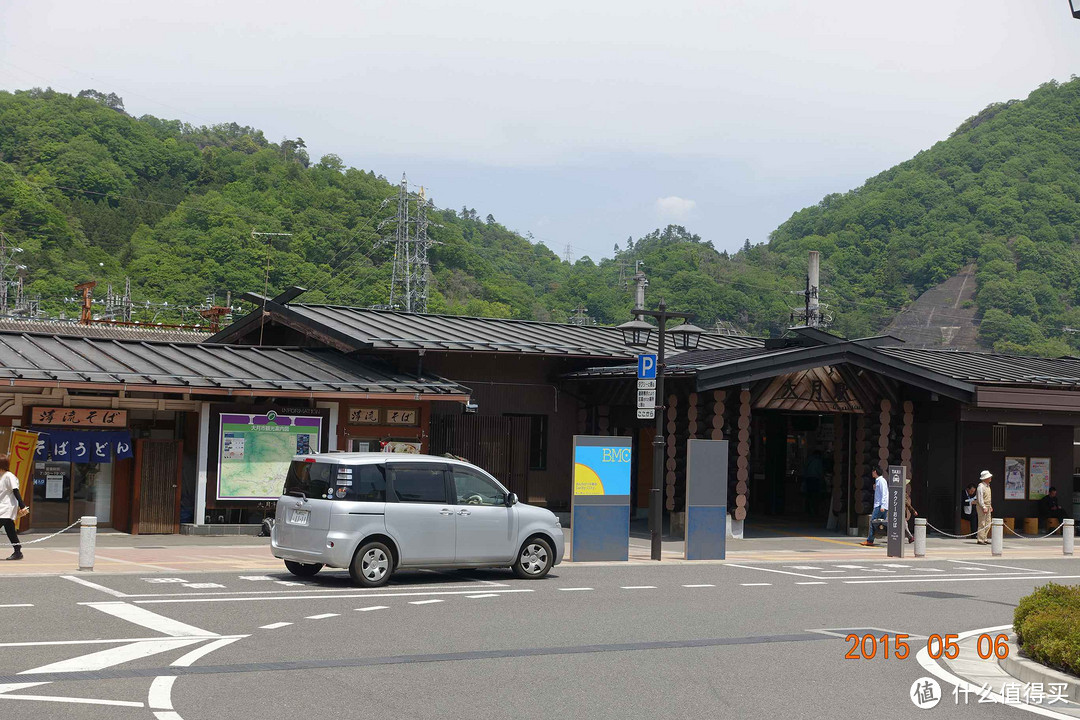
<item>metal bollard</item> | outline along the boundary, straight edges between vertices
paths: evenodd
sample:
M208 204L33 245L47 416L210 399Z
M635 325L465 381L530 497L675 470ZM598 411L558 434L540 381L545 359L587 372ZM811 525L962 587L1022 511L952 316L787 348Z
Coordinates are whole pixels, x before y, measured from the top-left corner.
M83 571L92 571L94 566L96 542L97 520L96 516L82 516L80 522L79 565L78 570Z
M991 552L993 556L1001 556L1003 553L1003 519L999 518L992 518L991 539Z
M926 519L919 517L914 519L914 553L915 557L925 557L926 551Z
M1069 556L1074 555L1075 530L1074 526L1075 522L1073 518L1065 518L1063 521L1064 525L1062 529L1063 537L1063 554Z

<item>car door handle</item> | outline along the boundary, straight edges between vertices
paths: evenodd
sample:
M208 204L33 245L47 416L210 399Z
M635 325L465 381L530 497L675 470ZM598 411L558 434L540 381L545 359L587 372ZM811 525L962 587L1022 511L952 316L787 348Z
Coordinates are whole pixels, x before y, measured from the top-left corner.
M443 508L440 512L441 515L445 516L449 516L454 514L453 511Z
M464 509L462 509L458 511L459 516L460 515L465 516L471 515L471 511Z

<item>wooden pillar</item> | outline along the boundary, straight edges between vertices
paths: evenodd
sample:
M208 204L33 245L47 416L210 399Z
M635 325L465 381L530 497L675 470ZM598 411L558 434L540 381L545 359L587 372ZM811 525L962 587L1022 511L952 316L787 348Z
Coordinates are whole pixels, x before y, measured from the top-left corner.
M674 394L670 394L667 399L666 422L665 506L669 512L674 510L675 505L674 501L675 493L676 474L675 472L677 464L676 459L677 452L676 439L676 425L678 397Z
M690 393L689 398L689 402L687 410L688 429L688 438L698 438L699 423L698 421L699 415L699 397L698 393Z
M749 389L745 389L740 392L739 400L738 437L736 468L737 466L736 477L737 481L735 502L736 506L733 515L734 519L740 521L745 520L747 514L750 441L751 409L750 405L751 395Z
M712 428L709 435L710 439L719 440L723 440L723 432L725 409L726 390L715 390L713 394L713 414L711 422Z
M911 475L912 441L913 425L913 403L909 400L903 402L902 406L903 412L902 419L901 456L901 463L907 470L908 477L912 476Z
M878 461L877 465L881 473L884 474L889 463L889 437L891 430L891 401L887 398L883 398L880 403L878 447Z

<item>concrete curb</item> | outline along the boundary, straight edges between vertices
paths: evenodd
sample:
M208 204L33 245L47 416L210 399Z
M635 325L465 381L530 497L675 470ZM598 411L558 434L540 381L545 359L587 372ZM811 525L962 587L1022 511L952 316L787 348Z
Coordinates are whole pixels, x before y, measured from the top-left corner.
M1010 639L1008 657L998 662L1003 670L1024 683L1063 684L1068 685L1065 695L1071 702L1080 704L1080 678L1055 670L1021 655L1020 650L1016 643Z

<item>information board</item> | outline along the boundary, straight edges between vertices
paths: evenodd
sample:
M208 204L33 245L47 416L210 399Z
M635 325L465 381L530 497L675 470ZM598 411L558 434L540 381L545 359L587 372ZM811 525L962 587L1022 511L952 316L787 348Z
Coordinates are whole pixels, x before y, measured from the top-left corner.
M633 454L631 437L574 436L573 490L571 512L571 556L574 561L596 561L627 560L629 547L629 507Z
M219 427L217 500L273 500L279 498L289 465L295 455L311 454L320 450L323 418L319 416L286 415L272 410L263 413L246 414L232 413L221 413Z

